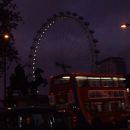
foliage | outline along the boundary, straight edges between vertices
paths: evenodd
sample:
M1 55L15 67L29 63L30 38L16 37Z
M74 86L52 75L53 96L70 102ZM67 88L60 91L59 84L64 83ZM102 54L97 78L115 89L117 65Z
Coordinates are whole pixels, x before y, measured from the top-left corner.
M16 4L13 3L13 0L0 0L0 72L3 68L3 64L4 66L3 60L5 56L6 58L6 62L9 63L14 62L12 61L17 61L19 59L18 56L18 52L15 47L14 44L15 40L14 42L14 37L12 33L12 30L17 28L19 22L23 20L22 19L20 15L20 12L16 11ZM11 37L8 40L3 38L5 33L9 33L7 34Z
M18 27L18 22L22 21L22 19L20 15L20 12L16 12L15 9L16 11L16 4L12 3L13 0L0 0L0 32L1 34L8 31L9 32L13 31L12 30L12 29L16 29L17 25Z

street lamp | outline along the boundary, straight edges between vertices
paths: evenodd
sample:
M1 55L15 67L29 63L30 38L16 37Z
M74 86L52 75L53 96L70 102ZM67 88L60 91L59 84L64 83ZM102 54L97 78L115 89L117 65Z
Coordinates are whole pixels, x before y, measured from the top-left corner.
M10 38L9 34L4 34L4 39L7 40Z
M124 25L123 23L120 27L123 29L127 29L130 25L130 23L125 23Z
M6 49L10 39L10 35L7 33L6 33L2 35L3 49L3 64L4 78L4 98L6 98L6 76L7 78L6 71L6 52L7 54Z

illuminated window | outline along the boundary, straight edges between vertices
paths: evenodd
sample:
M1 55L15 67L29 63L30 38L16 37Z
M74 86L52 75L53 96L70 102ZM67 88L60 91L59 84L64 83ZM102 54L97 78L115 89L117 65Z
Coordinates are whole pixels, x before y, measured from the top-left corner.
M76 76L75 78L77 82L79 88L80 87L88 87L89 86L87 77L85 76Z
M70 82L70 77L68 76L63 76L65 77L56 78L53 80L53 84L56 85L63 85L71 83Z
M90 87L100 87L100 77L88 77L88 82L89 80Z
M113 85L113 83L112 78L108 77L102 77L101 80L101 85L104 87L112 87Z

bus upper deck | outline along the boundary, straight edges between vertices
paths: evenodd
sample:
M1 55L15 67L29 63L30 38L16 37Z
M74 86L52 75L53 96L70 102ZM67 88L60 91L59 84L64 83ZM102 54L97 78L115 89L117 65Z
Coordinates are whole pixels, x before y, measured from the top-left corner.
M66 74L54 76L50 78L50 85L49 90L50 100L49 100L51 105L55 106L59 109L62 109L67 112L68 108L70 112L70 106L72 107L71 109L73 112L73 108L77 108L76 109L81 111L84 116L86 120L90 120L90 122L97 116L103 122L111 122L115 120L125 120L126 117L128 113L126 112L127 110L127 93L128 95L126 84L126 79L124 75L108 74L98 74L78 73L69 73L71 74ZM124 117L121 116L124 115Z

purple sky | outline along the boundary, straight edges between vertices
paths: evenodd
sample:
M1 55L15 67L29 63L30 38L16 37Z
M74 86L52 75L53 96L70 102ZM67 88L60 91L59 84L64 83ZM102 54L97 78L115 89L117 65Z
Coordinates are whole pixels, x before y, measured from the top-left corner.
M16 36L16 45L18 49L23 62L25 63L28 61L28 57L30 49L30 47L37 31L40 27L42 23L46 22L46 19L51 17L54 14L56 14L61 11L66 11L75 12L85 18L85 21L88 21L90 24L90 29L93 29L95 32L94 36L95 36L98 41L99 41L97 45L101 52L99 59L102 59L111 56L119 56L124 57L127 63L127 67L129 68L130 60L130 56L129 58L130 52L130 28L127 30L123 31L120 29L120 25L124 22L130 22L130 0L75 0L15 0L14 2L16 3L19 11L20 11L24 21L24 24L21 24L15 32ZM48 33L47 36L42 42L46 43L45 44L44 46L41 46L41 50L39 51L39 55L44 51L44 52L49 48L50 42L52 42L56 44L55 42L60 42L65 43L70 39L69 43L73 42L77 42L77 47L74 48L78 48L78 43L83 43L85 42L84 35L80 35L82 29L78 27L78 26L74 24L71 29L72 29L72 36L70 32L67 37L67 30L65 30L65 37L62 35L65 39L64 41L61 37L59 41L58 40L58 36L59 36L62 29L62 24L59 24L59 26ZM71 23L68 22L67 25L69 27ZM41 59L43 57L39 56L39 62ZM51 55L54 55L49 53L51 61ZM83 45L82 47L82 48L84 52ZM72 51L70 50L67 51L71 51L67 53L69 53ZM47 52L46 55L48 55Z
M130 33L130 29L123 31L120 29L120 25L124 22L130 22L130 0L13 0L17 5L19 11L20 11L24 21L24 24L21 23L19 27L14 31L15 35L16 42L16 46L19 52L23 64L25 64L29 61L28 57L32 43L36 33L40 27L42 23L46 22L46 20L59 12L64 11L76 12L79 15L84 17L84 19L90 23L90 29L93 29L95 32L94 37L99 41L97 45L101 52L99 59L103 59L110 56L119 56L123 57L126 61L127 65L128 73L130 73ZM82 69L86 69L87 65L84 61L89 61L90 54L88 54L88 45L87 38L85 38L85 34L83 33L81 28L76 24L72 22L67 21L63 21L56 24L56 26L46 34L46 36L41 42L40 49L38 55L39 55L38 60L38 65L47 71L51 73L55 70L58 72L61 71L53 65L57 60L62 63L65 59L65 64L69 60L69 64L76 68L76 67L80 65ZM62 50L66 47L66 52ZM77 60L79 62L73 62ZM45 90L41 92L47 92ZM68 57L72 59L67 59Z

